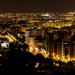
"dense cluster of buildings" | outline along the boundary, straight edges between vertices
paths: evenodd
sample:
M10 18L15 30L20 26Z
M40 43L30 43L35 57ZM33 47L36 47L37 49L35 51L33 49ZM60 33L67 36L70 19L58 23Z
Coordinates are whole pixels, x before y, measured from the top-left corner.
M49 54L53 55L53 57L58 57L55 59L61 59L61 60L65 58L70 60L75 58L75 12L67 12L63 13L55 12L56 13L50 12L52 13L0 13L0 30L1 38L7 35L9 37L6 37L11 43L11 39L13 43L15 41L22 42L20 43L26 42L28 43L30 47L30 51L37 52L38 52L38 50L42 49L49 52Z

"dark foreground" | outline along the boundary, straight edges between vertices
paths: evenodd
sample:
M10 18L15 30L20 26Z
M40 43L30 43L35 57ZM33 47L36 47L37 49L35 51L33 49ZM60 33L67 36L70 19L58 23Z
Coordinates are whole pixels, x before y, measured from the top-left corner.
M45 58L40 54L38 54L35 56L32 54L26 51L26 50L28 47L28 45L26 44L20 45L22 44L14 43L10 43L10 45L8 51L4 52L6 51L0 52L1 56L0 57L0 73L13 74L17 74L15 73L20 74L21 72L21 74L38 75L42 74L45 75L74 75L75 73L75 62L73 61L66 63L64 63L60 61L56 61L51 58L51 55L49 58ZM37 68L35 67L36 63L39 63L39 66Z

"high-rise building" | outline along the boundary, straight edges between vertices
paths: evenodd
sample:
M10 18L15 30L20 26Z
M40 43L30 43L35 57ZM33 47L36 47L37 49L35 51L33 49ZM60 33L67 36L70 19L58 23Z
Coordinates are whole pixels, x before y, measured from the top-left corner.
M54 44L53 33L48 33L47 36L47 40L46 38L47 42L46 40L47 46L47 50L51 53L49 54L53 54L54 48Z

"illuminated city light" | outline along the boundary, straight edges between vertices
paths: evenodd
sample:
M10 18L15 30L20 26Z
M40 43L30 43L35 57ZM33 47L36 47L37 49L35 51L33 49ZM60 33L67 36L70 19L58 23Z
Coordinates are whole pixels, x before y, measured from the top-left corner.
M39 63L36 63L35 68L38 68L39 67Z
M67 44L66 42L65 44Z
M21 38L20 34L16 33L17 32L17 30L14 31L14 29L15 29L17 29L17 27L19 32L24 32L24 36L27 37L26 42L27 43L29 44L29 52L33 53L33 55L38 55L36 54L40 53L46 58L48 58L50 54L49 51L51 49L46 50L48 49L39 48L41 49L39 49L38 45L43 46L44 43L39 43L36 42L34 38L36 38L34 37L40 34L41 35L42 35L42 31L40 30L44 30L45 35L46 35L49 37L43 36L46 37L44 41L45 41L45 44L47 41L48 43L51 41L48 42L48 37L49 38L51 37L47 35L50 34L48 35L52 35L50 33L58 32L56 33L62 32L64 33L64 37L63 35L62 37L59 35L61 38L63 37L64 38L65 34L63 31L68 31L69 29L73 32L72 33L68 33L66 34L70 35L68 41L72 39L70 38L74 36L75 29L71 26L73 26L75 25L74 19L75 21L75 12L69 12L67 13L61 13L57 15L55 14L53 17L52 15L48 13L42 14L39 13L39 16L36 14L27 14L23 13L15 14L13 15L12 13L0 14L1 20L0 24L1 23L3 23L3 25L6 25L7 21L13 21L14 24L9 27L9 29L5 28L7 29L0 31L0 33L2 33L4 34L0 34L0 38L6 38L10 41L8 42L12 42L16 41L20 42L14 35L7 33L5 36L4 33L7 32L8 31L15 33L18 35L18 38L19 36L22 40L22 36ZM70 51L69 53L67 57L66 57L65 53L65 48L67 48L68 50L68 47L63 48L65 47L64 46L63 44L59 55L57 52L55 53L53 53L52 57L52 58L56 60L61 60L62 62L66 62L74 60L75 62L75 57L71 57L70 55ZM29 23L21 24L21 25L17 23L22 20L25 20ZM36 31L33 31L33 27L34 29L33 25L36 26ZM0 45L4 46L2 47L6 47L6 43L4 43ZM57 39L53 39L53 41L58 40L59 36ZM36 35L34 36L29 36L32 34ZM64 39L60 39L64 42L65 39ZM68 45L67 41L66 43L63 43L67 45ZM70 26L71 27L73 28L71 30ZM9 24L12 22L7 23ZM38 17L40 16L41 14L41 17ZM26 24L27 26L27 27L25 26ZM28 33L25 32L28 31ZM41 20L38 19L40 18ZM71 50L73 51L72 48ZM16 26L17 26L16 28L15 25ZM12 28L14 27L15 27L15 28ZM11 30L13 29L13 31ZM53 52L53 50L51 51ZM5 20L6 19L8 20ZM27 30L28 29L30 30ZM46 31L47 30L49 31ZM62 45L62 42L61 43Z
M50 16L47 12L46 14L42 14L42 16Z
M1 46L4 48L8 48L9 47L9 43L5 42L0 44L2 45Z
M0 54L0 58L2 55L3 54Z
M56 63L55 66L59 67L60 66L59 63Z

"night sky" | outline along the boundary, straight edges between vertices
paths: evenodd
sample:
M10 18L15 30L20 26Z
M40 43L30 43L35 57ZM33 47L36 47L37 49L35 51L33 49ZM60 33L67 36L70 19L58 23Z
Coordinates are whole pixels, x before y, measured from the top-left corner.
M13 11L13 12L15 11L20 12L24 12L22 11L27 12L42 12L55 11L72 11L70 10L74 11L75 9L75 0L0 0L0 11L11 11L9 12Z

